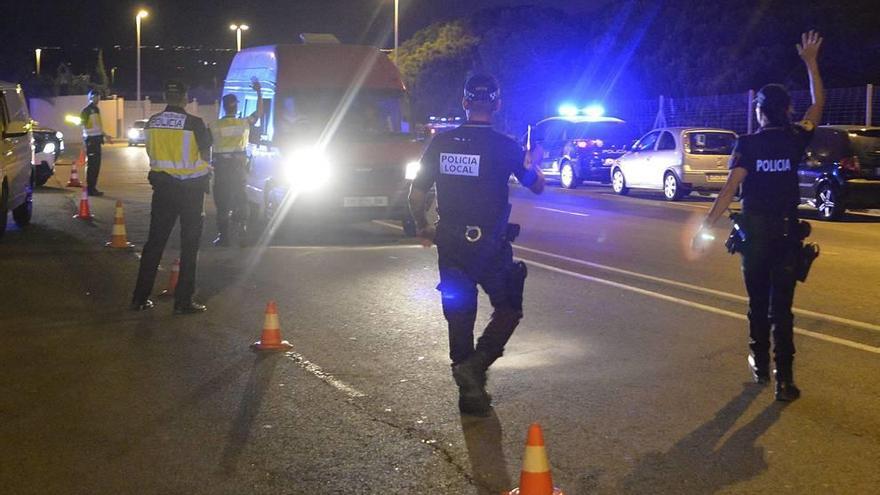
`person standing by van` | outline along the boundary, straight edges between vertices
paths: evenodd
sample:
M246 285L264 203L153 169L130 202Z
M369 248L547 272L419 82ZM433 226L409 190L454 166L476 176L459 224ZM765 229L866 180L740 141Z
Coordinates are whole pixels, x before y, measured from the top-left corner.
M227 94L222 97L224 116L210 125L213 142L212 164L214 168L214 180L213 193L217 216L217 236L212 243L216 246L229 246L230 215L240 238L239 242L244 242L245 224L247 217L247 203L245 195L245 187L248 159L246 152L250 130L263 115L263 101L260 82L255 77L252 81L252 89L257 93L257 105L255 111L247 118L238 118L238 97L234 94Z
M192 298L195 291L196 268L199 244L203 227L204 209L204 197L210 187L210 166L208 162L210 156L211 136L201 118L187 113L184 108L187 102L187 89L180 81L168 81L164 87L167 106L163 112L151 116L146 126L146 149L150 164L148 179L153 188L151 218L148 237L143 249L138 276L130 308L135 311L151 309L154 303L148 299L155 281L159 263L169 236L178 218L180 222L181 247L179 280L175 291L174 314L198 313L207 310L204 305L194 302Z
M97 189L98 178L101 166L102 155L102 151L101 147L104 142L104 132L100 112L98 105L100 98L99 93L93 89L88 92L88 104L82 111L80 116L83 133L84 145L86 149L87 163L87 172L86 177L87 187L87 191L90 196L103 196L104 193Z
M797 208L800 202L797 168L811 139L815 126L821 119L825 99L817 59L822 40L817 32L804 33L796 49L806 66L810 83L812 103L801 122L794 124L790 121L793 109L789 92L780 84L768 84L761 89L756 98L756 113L760 128L757 133L739 137L729 163L730 174L694 239L693 245L699 246L701 237L726 211L736 191L742 186L742 214L736 219L745 236L741 248L743 277L749 298L749 363L754 381L762 385L770 381L769 356L771 327L776 368L775 398L780 401L793 401L801 395L793 380L794 343L792 306L797 276L798 257L802 248Z

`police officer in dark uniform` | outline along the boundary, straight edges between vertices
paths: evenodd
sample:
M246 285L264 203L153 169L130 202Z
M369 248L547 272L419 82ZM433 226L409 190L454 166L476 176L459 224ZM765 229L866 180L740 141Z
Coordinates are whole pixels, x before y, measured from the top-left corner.
M729 164L729 177L694 239L694 244L699 245L700 239L727 209L736 191L742 186L742 212L737 218L737 224L743 233L741 247L743 275L749 299L750 354L749 363L754 381L761 384L768 383L770 378L769 362L770 334L772 329L776 370L776 400L793 401L801 395L793 380L793 364L794 354L792 305L802 238L797 208L800 201L797 170L816 124L820 120L824 105L824 91L816 58L823 39L816 32L802 34L802 42L797 49L807 68L811 87L812 103L801 122L791 124L792 105L790 96L782 85L771 84L761 88L756 99L756 112L760 128L756 134L742 136L738 139Z
M487 369L502 354L504 347L522 317L522 300L526 269L522 262L513 263L511 243L518 227L509 223L508 183L511 173L536 195L543 191L544 179L539 167L533 167L531 163L540 163L540 145L525 153L515 141L492 129L492 116L500 107L500 89L493 76L473 75L465 84L463 104L468 120L458 128L436 136L424 152L420 170L411 187L410 206L420 237L437 245L443 313L448 323L453 376L459 388L459 409L464 414L489 415L491 399L485 390ZM477 284L487 293L494 310L490 321L474 347L474 330L477 308ZM427 193L435 183L439 217L436 227L428 224L426 217Z
M210 163L211 136L202 119L186 112L187 94L186 86L178 81L168 81L165 86L166 107L163 112L151 116L146 126L146 149L150 164L148 179L153 188L149 234L142 253L139 270L130 308L136 311L152 309L154 303L149 299L162 255L169 236L176 222L180 219L180 268L179 281L175 291L174 314L188 314L204 312L207 307L192 300L195 289L196 270L198 251L204 220L204 198L210 186Z

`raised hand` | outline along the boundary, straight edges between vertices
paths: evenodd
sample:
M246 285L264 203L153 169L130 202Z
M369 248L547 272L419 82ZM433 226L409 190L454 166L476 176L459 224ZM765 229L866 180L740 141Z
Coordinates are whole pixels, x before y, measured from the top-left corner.
M818 32L811 30L809 32L803 33L801 43L796 45L797 52L802 59L807 63L815 62L817 58L819 50L823 40L820 36Z

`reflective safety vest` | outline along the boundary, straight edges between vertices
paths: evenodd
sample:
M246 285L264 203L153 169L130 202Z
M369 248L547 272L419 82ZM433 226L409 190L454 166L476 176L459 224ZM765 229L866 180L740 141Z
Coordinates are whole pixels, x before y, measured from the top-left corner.
M209 164L201 158L195 132L197 127L204 131L204 125L200 118L188 114L166 109L166 111L152 116L148 121L145 132L146 149L150 162L151 171L163 172L179 179L192 179L209 174Z
M90 104L81 111L81 123L83 130L83 138L94 137L98 137L103 135L103 128L100 113L96 105Z
M229 153L244 152L248 143L250 128L250 121L247 119L243 119L231 117L224 117L211 124L210 129L214 140L213 153Z

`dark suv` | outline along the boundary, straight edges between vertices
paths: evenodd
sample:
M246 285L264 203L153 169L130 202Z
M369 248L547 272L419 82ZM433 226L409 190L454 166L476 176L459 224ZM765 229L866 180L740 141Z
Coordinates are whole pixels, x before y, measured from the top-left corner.
M611 117L567 116L558 116L544 119L536 124L532 131L534 140L543 140L544 156L541 166L546 178L557 179L564 188L575 188L585 180L609 183L611 164L625 152L637 136L623 120Z
M816 207L820 217L827 220L840 219L847 209L865 209L880 208L880 127L840 126L830 125L817 127L811 142L807 149L805 159L798 169L801 202Z

